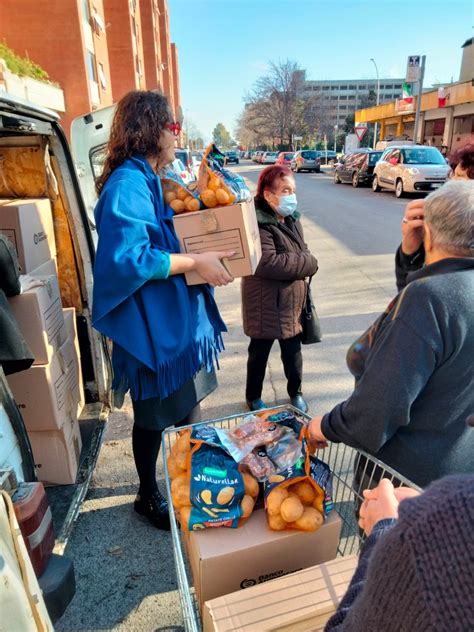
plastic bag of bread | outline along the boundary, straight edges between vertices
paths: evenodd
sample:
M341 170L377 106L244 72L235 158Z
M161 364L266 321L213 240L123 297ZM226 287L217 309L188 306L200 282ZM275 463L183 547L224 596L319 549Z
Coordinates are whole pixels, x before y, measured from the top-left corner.
M197 427L185 430L179 435L178 439L171 449L167 464L168 473L171 479L171 492L172 502L183 530L196 530L212 527L229 527L234 528L240 526L252 513L259 490L258 483L251 475L240 471L238 465L227 452L212 441L214 435L206 431L207 427Z
M323 524L325 517L333 507L332 497L332 477L329 467L320 460L310 455L307 447L306 440L302 439L300 457L294 465L270 477L264 486L265 505L269 527L274 530L296 529L306 531L316 531Z
M165 203L171 207L176 214L199 211L201 209L201 205L197 191L197 183L193 183L186 185L176 172L169 166L160 170L159 175L162 187L164 199Z
M210 208L229 205L238 202L247 201L251 201L251 193L242 177L224 168L225 157L214 144L208 146L205 152L200 166L197 185L201 201L205 207Z

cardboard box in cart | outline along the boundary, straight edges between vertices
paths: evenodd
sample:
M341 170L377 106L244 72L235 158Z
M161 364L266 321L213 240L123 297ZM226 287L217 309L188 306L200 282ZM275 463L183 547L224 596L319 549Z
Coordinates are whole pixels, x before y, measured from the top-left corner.
M268 528L265 510L261 509L255 511L244 525L237 529L221 528L190 532L186 541L196 594L201 607L204 602L308 567L328 561L336 557L342 521L336 512L332 511L321 528L315 532L305 532L294 530L274 532Z
M10 239L16 250L22 274L27 274L56 256L56 250L51 205L49 199L25 199L23 200L0 200L0 232Z
M299 572L206 602L203 609L203 632L229 632L237 630L241 632L260 632L274 630L281 632L317 632L323 630L328 620L336 610L345 593L359 561L357 555L338 558L323 564L311 567Z
M236 278L252 275L255 271L261 257L261 246L257 220L253 201L194 212L187 212L174 216L174 227L179 238L182 252L196 254L212 251L235 251L236 255L224 262L231 275ZM191 286L205 281L195 272L186 273L186 282Z

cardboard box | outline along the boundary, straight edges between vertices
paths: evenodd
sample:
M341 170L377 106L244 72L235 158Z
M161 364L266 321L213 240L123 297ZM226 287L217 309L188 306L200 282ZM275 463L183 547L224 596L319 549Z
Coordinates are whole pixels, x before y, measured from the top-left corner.
M203 624L204 632L228 632L232 631L253 632L276 630L288 632L322 631L329 618L336 610L341 599L345 593L358 563L358 556L339 557L339 558L272 581L237 592L206 602L203 609Z
M62 485L75 483L80 460L82 444L79 424L77 420L73 420L66 423L61 429L50 431L28 432L35 462L37 479L47 485Z
M73 342L74 350L74 357L77 374L77 380L79 396L77 416L79 416L85 404L85 398L84 391L82 370L81 366L79 341L78 341L76 317L76 310L73 308L64 308L63 311L66 330L68 339Z
M335 511L330 514L321 528L314 533L292 530L276 532L269 529L265 512L262 508L255 511L246 523L238 529L222 528L190 532L187 541L188 551L197 598L201 606L206 601L318 564L328 561L336 557L341 527L341 519Z
M10 375L7 379L28 431L58 430L67 423L77 420L77 410L79 398L78 378L75 362L75 352L72 340L66 340L49 364L32 367L26 371Z
M225 261L225 265L234 278L252 275L255 271L261 257L261 246L257 220L253 201L191 213L187 212L174 217L174 227L179 238L182 252L197 254L205 252L233 250L237 253L232 258ZM193 270L185 275L188 285L203 283L203 279Z
M41 284L9 299L9 302L20 329L35 358L34 365L43 365L49 363L54 354L67 339L57 275L39 276L38 280Z
M29 273L39 266L56 256L53 222L50 201L46 199L0 200L0 232L10 239L16 250L22 274Z
M49 260L33 270L29 274L36 277L40 276L46 276L53 275L58 276L57 262L56 258Z

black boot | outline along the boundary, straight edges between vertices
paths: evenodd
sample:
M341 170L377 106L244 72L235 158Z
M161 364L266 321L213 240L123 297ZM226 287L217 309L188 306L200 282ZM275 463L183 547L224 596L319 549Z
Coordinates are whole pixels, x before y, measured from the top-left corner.
M138 493L134 503L134 508L137 513L146 517L152 525L159 529L170 531L170 520L167 500L161 495L159 491L155 491L150 497L141 497Z

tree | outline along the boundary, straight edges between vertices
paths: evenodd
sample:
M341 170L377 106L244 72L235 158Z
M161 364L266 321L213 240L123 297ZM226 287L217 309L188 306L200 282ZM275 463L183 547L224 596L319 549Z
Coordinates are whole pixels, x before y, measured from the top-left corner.
M253 131L259 130L260 135L273 145L277 144L281 146L291 144L293 134L300 134L302 122L302 85L306 74L295 61L288 60L284 61L271 62L268 74L259 78L255 83L250 93L245 98L247 111L243 122Z
M218 123L213 131L213 140L217 147L221 149L226 149L236 144L232 139L230 134L222 123Z

